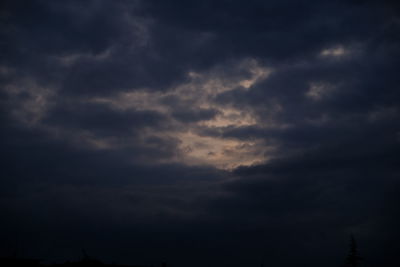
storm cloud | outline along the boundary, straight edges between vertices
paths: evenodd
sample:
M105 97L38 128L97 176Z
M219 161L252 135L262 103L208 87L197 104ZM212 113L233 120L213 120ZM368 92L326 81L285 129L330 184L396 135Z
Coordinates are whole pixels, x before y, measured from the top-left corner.
M82 247L92 256L106 262L156 265L163 261L175 266L343 266L347 253L350 233L356 236L365 266L396 266L398 249L400 150L400 101L398 68L400 55L400 10L397 1L127 1L17 1L2 1L0 11L0 42L1 150L0 209L2 213L0 254L7 257L15 252L22 257L36 257L60 262L70 259L79 259Z

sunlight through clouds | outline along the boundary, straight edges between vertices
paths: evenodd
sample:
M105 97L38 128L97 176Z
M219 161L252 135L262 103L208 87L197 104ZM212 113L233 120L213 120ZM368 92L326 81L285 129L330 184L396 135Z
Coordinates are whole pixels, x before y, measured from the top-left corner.
M156 136L161 139L168 136L176 138L180 141L177 150L178 156L174 158L166 158L164 162L179 162L190 165L210 165L222 169L232 169L242 165L246 166L266 161L265 155L266 147L261 140L237 140L233 138L225 138L213 136L205 136L199 133L203 129L219 129L223 131L224 127L234 128L238 127L256 125L257 120L251 109L240 109L232 105L219 103L215 99L221 94L234 90L249 90L255 84L268 78L272 70L261 66L256 60L250 59L239 63L236 72L240 73L237 77L232 73L223 73L220 69L206 73L199 73L191 71L187 74L187 81L164 92L141 89L124 92L112 97L92 98L92 102L108 105L115 109L122 110L153 111L167 114L171 128L161 132L147 128L142 134L146 136ZM183 121L175 114L190 112L194 114L206 111L214 111L214 115L207 117L191 120L188 114L189 120Z
M348 54L348 50L347 50L342 46L338 46L336 47L328 48L321 51L320 55L326 57L337 57L345 55L347 52Z

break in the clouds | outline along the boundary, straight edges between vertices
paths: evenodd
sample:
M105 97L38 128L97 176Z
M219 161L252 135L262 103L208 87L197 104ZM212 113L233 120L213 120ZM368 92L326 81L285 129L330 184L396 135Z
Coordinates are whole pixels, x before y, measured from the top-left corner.
M0 209L5 218L1 224L1 252L6 256L17 235L21 254L57 260L75 256L83 246L96 257L111 261L152 264L166 260L176 266L258 266L262 263L280 266L341 266L347 251L347 239L351 232L359 239L366 266L389 266L394 261L399 235L396 226L399 220L397 209L399 178L400 112L399 75L400 39L399 5L394 1L127 1L2 1L0 12L0 72L2 169L0 194Z
M128 90L114 96L93 98L88 101L108 106L120 112L132 111L149 111L164 114L167 126L162 129L148 125L139 131L140 137L144 140L155 138L159 140L176 139L175 156L161 159L165 162L178 162L191 165L210 165L218 168L229 169L243 165L250 165L265 161L268 146L263 143L261 138L229 138L205 134L210 130L217 131L223 133L226 128L234 129L238 127L256 125L258 121L256 115L251 107L245 109L236 107L235 102L229 103L221 103L217 101L218 97L223 94L234 90L245 91L255 84L267 78L271 70L265 67L259 66L255 60L245 60L234 64L233 70L224 71L224 66L220 66L205 73L188 72L185 81L163 91L147 90L143 88Z

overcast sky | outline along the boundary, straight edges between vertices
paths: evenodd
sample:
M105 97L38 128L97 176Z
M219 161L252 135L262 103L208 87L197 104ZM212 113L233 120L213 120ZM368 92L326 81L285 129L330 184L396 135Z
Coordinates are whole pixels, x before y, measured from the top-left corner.
M349 250L350 233L355 235L365 266L397 266L399 248L400 154L400 7L396 0L309 1L281 0L240 1L100 0L81 1L7 0L0 3L0 163L0 256L34 257L58 262L80 259L82 248L92 257L107 262L158 265L163 261L174 267L227 266L235 267L268 266L342 266Z

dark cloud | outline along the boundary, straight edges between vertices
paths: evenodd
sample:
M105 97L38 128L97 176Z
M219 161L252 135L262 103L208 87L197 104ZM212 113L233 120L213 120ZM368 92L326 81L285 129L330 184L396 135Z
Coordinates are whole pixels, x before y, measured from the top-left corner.
M72 257L79 258L82 246L92 255L108 262L155 264L165 260L173 266L258 266L262 263L273 266L341 266L348 250L348 238L352 232L356 237L366 266L391 266L397 262L399 182L400 109L398 64L400 42L399 6L396 1L197 1L2 1L0 13L0 96L1 148L0 210L3 219L0 225L0 255L10 255L17 246L21 255L61 261Z
M114 110L106 106L97 104L77 104L71 103L69 104L60 104L55 109L51 110L49 116L44 121L46 124L91 131L100 136L115 136L122 135L127 136L132 135L136 132L134 131L145 127L153 126L162 128L165 117L161 113L146 111L122 111Z
M172 114L174 117L181 121L186 122L195 121L208 120L213 118L218 113L216 110L208 109L201 109L199 110L186 110L178 111Z
M286 241L298 245L290 245L314 251L318 248L312 246L316 244L308 240L315 238L323 243L325 239L335 240L329 235L335 235L335 231L353 232L366 242L364 249L371 249L369 259L371 266L378 264L378 246L387 247L390 237L375 233L387 230L391 235L398 236L398 232L394 227L399 218L392 213L393 201L399 186L396 176L398 175L396 154L399 147L394 147L373 155L350 155L341 149L322 150L296 157L273 161L266 165L249 168L242 168L236 171L240 179L227 185L228 191L233 192L231 196L219 200L211 205L217 213L222 209L236 220L257 218L254 224L262 222L264 227L278 227L279 231L290 231L295 238ZM383 261L389 265L393 260L392 249ZM334 251L326 251L326 257ZM380 244L379 246L370 243L374 242ZM242 215L248 213L252 216Z

